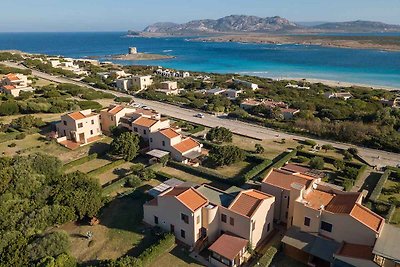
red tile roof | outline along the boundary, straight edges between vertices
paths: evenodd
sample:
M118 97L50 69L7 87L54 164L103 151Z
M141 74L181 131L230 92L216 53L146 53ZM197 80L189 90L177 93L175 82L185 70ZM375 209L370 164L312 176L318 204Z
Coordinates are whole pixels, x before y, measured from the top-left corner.
M326 210L333 213L342 213L349 214L352 210L357 201L361 196L361 193L347 193L343 194L339 194L334 196L332 200L325 208L325 210Z
M250 191L245 191L241 192L231 204L229 208L229 209L247 217L251 217L256 210L262 202L264 200L268 198L269 198L273 197L269 195L255 190L248 190Z
M1 88L3 88L7 90L12 90L16 88L15 86L11 85L6 85Z
M274 169L264 178L263 183L269 184L287 190L291 190L291 184L295 183L303 185L307 187L309 186L314 179L314 178L304 175L293 174L293 173L288 171L276 169Z
M332 200L334 198L334 194L329 193L319 190L312 190L311 192L307 194L304 198L305 201L307 201L307 205L312 208L318 210L323 206L324 208L328 206L328 205Z
M134 124L145 127L150 127L157 123L157 120L152 119L144 117L140 117L134 121L133 120L133 124Z
M21 79L15 74L11 73L4 76L9 79L11 81L17 81Z
M170 139L180 136L180 134L176 132L176 131L171 128L167 128L167 129L160 130L159 132L165 136Z
M209 248L209 250L218 254L229 260L234 260L247 245L248 244L248 240L238 237L232 235L224 234L218 238Z
M373 230L377 232L379 232L380 229L384 222L384 219L367 208L357 203L353 208L350 213L351 216L359 221Z
M181 142L173 146L173 147L181 153L184 153L190 150L200 146L200 144L195 140L189 137L190 138L187 138Z
M311 171L311 169L307 167L296 164L290 163L287 164L280 169L296 172L299 173L306 173L310 171Z
M178 187L176 187L162 195L165 196L171 196L175 197L182 203L192 211L195 211L201 207L208 203L208 200L202 195L198 192L192 188Z
M118 113L124 109L124 107L120 105L116 105L118 106L115 106L109 109L108 110L107 112L113 115L117 114Z
M368 246L364 245L352 244L344 242L337 255L354 258L370 260L372 261L373 259L373 255L372 250L373 252L373 247Z
M98 114L92 113L91 113L87 115L84 114L78 111L79 112L75 112L67 114L70 117L75 120L79 120L90 117L97 115Z

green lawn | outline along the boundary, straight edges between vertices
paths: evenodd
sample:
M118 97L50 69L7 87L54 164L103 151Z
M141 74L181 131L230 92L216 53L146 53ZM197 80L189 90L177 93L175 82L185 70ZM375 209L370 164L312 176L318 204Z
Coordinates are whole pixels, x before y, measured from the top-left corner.
M182 180L199 184L207 183L211 182L210 181L201 177L193 175L183 171L173 168L166 166L168 167L161 167L155 168L156 171L160 171L166 173L175 177Z
M203 266L188 255L188 251L187 253L183 248L179 246L175 246L172 250L166 253L161 256L154 262L149 267L169 266L181 267L188 266L192 266L194 267L199 266Z
M70 172L79 171L85 173L87 173L91 171L99 168L103 166L112 162L111 160L103 158L97 158L85 163L66 170L66 172Z
M383 192L386 189L390 189L392 188L400 185L400 182L393 181L388 179L385 184L379 197L379 200L386 201L391 197L395 197L400 200L400 191L399 193L385 194Z
M129 171L130 167L135 164L129 162L125 162L127 163L122 164L111 170L105 172L101 174L96 177L99 181L101 185L106 184L106 183L118 178L121 177L125 176Z

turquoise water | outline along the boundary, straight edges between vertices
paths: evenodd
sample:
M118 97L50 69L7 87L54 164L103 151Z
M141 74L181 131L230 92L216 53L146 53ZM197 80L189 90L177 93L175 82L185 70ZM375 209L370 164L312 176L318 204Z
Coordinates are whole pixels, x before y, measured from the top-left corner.
M124 33L111 32L113 33L0 33L0 49L19 49L27 52L76 57L96 56L102 58L108 55L126 53L129 46L136 46L142 52L164 54L177 56L173 59L157 61L117 62L124 64L161 65L165 67L195 71L201 71L223 73L240 73L266 77L283 78L287 77L324 79L384 86L400 87L400 53L375 50L368 50L329 48L315 46L293 45L253 44L229 43L214 43L189 41L185 38L130 38L124 37Z

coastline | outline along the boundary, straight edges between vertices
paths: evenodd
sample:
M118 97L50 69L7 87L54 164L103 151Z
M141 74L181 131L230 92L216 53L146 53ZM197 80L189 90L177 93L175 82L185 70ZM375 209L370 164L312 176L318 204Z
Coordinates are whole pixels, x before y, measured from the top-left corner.
M158 60L169 59L175 58L175 56L166 55L154 54L140 53L136 53L138 54L132 54L112 55L105 57L116 60L133 61Z
M391 37L379 39L373 36L366 37L364 36L359 37L357 36L328 36L306 35L276 35L254 34L225 34L225 35L202 37L195 37L191 39L191 41L214 42L232 42L245 43L266 44L285 45L283 44L306 45L316 45L324 47L329 47L351 49L372 49L393 52L400 52L400 43L392 40L396 37Z

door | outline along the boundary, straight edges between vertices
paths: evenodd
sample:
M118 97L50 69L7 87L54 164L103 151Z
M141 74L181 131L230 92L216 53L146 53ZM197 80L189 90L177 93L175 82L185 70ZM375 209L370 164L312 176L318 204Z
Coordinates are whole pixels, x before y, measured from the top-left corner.
M170 232L173 233L175 232L175 228L174 225L171 224L170 227Z
M79 136L79 142L82 143L86 143L85 136L85 134L84 133L80 133Z

